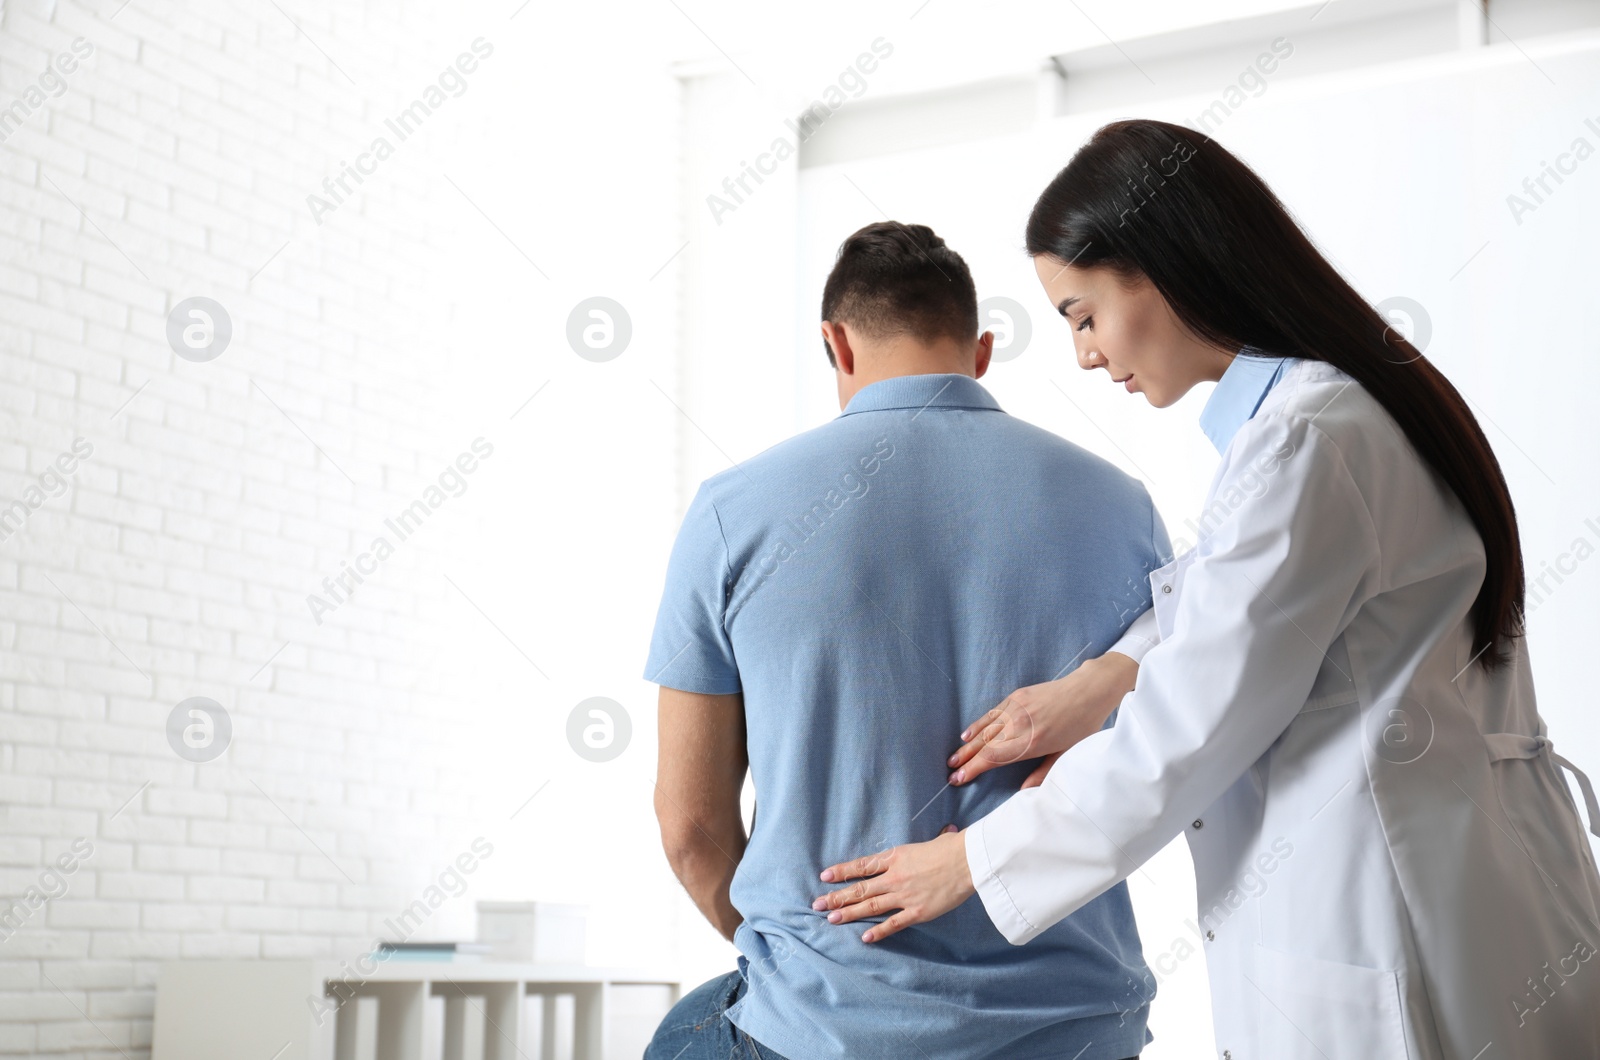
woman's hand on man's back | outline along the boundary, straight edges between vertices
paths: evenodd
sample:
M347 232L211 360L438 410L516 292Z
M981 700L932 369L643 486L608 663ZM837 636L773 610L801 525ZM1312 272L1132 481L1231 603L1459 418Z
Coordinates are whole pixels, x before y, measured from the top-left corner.
M1023 783L1024 788L1038 785L1060 754L1100 728L1135 683L1139 663L1117 652L1112 652L1088 661L1063 678L1018 689L961 734L964 743L946 763L953 769L950 784L960 786L996 767L1036 758L1044 759Z

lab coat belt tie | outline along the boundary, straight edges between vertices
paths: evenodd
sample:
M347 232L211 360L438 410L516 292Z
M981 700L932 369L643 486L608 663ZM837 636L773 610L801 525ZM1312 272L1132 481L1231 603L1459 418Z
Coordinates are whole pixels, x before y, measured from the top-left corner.
M1600 801L1588 776L1571 762L1553 751L1551 740L1546 735L1532 736L1514 733L1495 733L1485 736L1491 762L1511 758L1532 759L1542 752L1548 754L1554 764L1570 772L1576 780L1584 798L1589 821L1589 831L1600 838Z

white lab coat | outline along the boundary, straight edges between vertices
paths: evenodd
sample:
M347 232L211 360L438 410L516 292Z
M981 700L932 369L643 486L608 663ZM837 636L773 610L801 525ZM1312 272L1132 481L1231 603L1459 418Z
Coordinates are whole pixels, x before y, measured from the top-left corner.
M1021 945L1136 869L1181 830L1189 841L1197 876L1198 914L1190 941L1207 956L1219 1057L1231 1060L1567 1060L1600 1056L1600 880L1583 827L1537 712L1525 643L1494 673L1472 662L1470 609L1484 574L1484 549L1464 511L1367 391L1325 363L1296 360L1229 444L1211 488L1199 545L1151 576L1155 602L1117 649L1143 658L1136 688L1122 703L1116 723L1067 751L1040 787L1020 793L966 831L967 859L987 914L1010 941ZM1584 779L1591 823L1600 812ZM1147 954L1170 940L1146 939Z

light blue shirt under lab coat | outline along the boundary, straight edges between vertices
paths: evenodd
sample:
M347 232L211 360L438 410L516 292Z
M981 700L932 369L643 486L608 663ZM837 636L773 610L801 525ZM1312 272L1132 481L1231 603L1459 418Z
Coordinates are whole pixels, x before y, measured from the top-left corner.
M1224 452L1239 428L1255 414L1268 393L1282 377L1286 368L1294 359L1269 355L1251 347L1245 347L1232 360L1217 384L1200 415L1200 426L1219 453Z

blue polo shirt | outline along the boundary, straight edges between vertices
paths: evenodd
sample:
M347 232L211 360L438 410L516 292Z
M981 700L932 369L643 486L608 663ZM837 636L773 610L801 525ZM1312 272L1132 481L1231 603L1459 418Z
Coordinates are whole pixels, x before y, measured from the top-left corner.
M1003 803L1036 763L1000 767L961 789L948 786L946 761L964 728L1018 687L1050 680L1108 649L1150 602L1147 573L1170 558L1166 531L1140 483L1064 439L1006 415L979 382L957 374L889 378L862 388L836 420L784 442L703 483L675 543L646 670L648 681L696 693L743 693L749 760L757 805L752 836L731 885L731 901L745 919L734 941L746 959L747 993L728 1013L739 1029L790 1059L924 1057L928 1060L1119 1060L1143 1049L1154 980L1145 967L1125 884L1117 885L1024 947L1009 946L975 898L942 917L868 946L859 939L866 924L833 925L811 907L823 866L899 844L932 839L948 822L963 827Z

